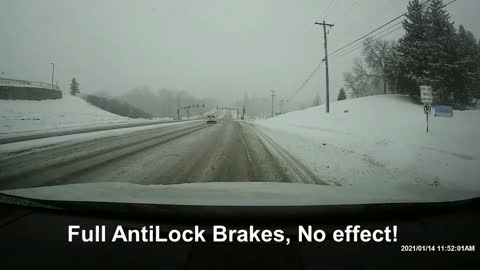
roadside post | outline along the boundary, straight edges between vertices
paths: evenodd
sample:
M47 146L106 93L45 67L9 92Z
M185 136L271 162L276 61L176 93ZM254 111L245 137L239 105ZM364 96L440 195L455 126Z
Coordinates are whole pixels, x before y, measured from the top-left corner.
M426 115L426 119L427 125L426 130L427 134L429 130L429 117L428 117L431 112L431 108L432 108L430 104L425 104L424 107L424 111Z
M190 106L186 106L185 109L187 113L187 120L189 120L190 108Z
M428 134L429 130L429 115L431 112L432 105L433 99L432 91L432 87L427 85L423 85L421 86L420 87L420 93L421 101L424 105L424 112L426 116L426 131Z

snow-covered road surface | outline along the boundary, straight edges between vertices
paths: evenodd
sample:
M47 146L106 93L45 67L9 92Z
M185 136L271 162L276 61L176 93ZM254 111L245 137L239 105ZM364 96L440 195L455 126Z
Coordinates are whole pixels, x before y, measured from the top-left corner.
M31 100L0 100L0 145L4 144L38 139L59 136L122 128L136 127L175 122L170 117L150 119L134 119L113 114L96 107L90 104L81 98L72 96L68 94L64 94L63 98L56 100L43 100L39 101ZM198 113L185 120L193 120L202 118L202 112Z
M453 119L432 118L430 133L425 134L425 121L422 106L414 104L405 97L392 95L363 98L333 103L331 114L325 114L322 106L280 116L267 120L245 121L235 121L229 112L214 125L207 125L204 120L190 121L78 134L0 145L0 189L7 189L78 183L119 182L151 185L214 182L274 182L297 183L330 186L329 190L343 190L347 193L369 194L373 191L383 193L382 197L400 198L456 198L480 196L480 149L476 142L480 136L479 111L456 111Z
M326 184L295 159L287 154L277 145L266 139L247 123L233 120L230 114L226 114L217 124L209 125L202 121L196 121L173 125L164 125L154 128L143 129L115 136L100 136L95 140L80 140L76 138L62 145L54 145L38 151L11 151L8 144L2 146L10 154L3 157L0 166L0 189L9 189L64 184L96 182L122 182L144 184L171 184L201 182L287 182Z

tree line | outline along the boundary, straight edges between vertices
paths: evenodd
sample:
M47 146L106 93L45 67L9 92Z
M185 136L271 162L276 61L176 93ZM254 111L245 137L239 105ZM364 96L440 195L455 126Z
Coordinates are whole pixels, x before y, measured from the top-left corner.
M210 98L198 98L190 94L186 91L182 91L165 89L154 90L148 87L139 87L132 89L118 98L155 116L160 117L177 117L177 108L180 108L180 115L186 118L187 114L185 107L194 104L201 104L201 108L196 108L190 111L190 114L197 114L206 111L211 110L218 102ZM204 103L206 107L202 107Z
M419 101L419 85L429 85L433 87L434 103L452 104L457 108L467 108L480 98L480 43L471 31L466 30L463 25L455 26L448 13L442 0L432 0L423 4L418 0L413 0L408 3L406 18L403 22L404 35L397 41L380 40L371 38L364 41L362 51L362 59L357 59L351 72L344 73L345 86L352 97L357 97L380 94L394 93L407 94Z
M87 95L84 99L89 103L106 111L122 116L133 118L142 118L151 119L152 115L127 103L117 99L113 98L102 97L94 95ZM71 79L70 90L70 94L75 96L80 94L79 84L75 77Z
M122 116L133 118L144 118L148 119L152 118L152 115L141 110L127 103L114 98L109 98L92 95L86 95L86 101L93 105L98 107L106 111Z

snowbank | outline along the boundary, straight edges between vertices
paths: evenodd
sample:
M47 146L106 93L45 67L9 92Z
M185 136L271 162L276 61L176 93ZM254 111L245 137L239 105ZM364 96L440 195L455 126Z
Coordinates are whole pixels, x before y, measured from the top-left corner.
M261 132L270 137L308 166L323 180L335 185L347 187L356 187L364 189L376 189L412 191L419 187L429 187L433 190L447 189L452 192L476 191L480 192L480 111L454 111L454 118L438 118L430 117L430 132L426 133L426 122L423 106L412 103L407 96L392 95L366 97L331 103L331 114L326 114L324 105L305 110L290 113L266 120L258 120L254 122Z
M91 105L81 98L65 94L62 99L37 101L27 100L0 100L0 134L19 132L46 130L56 130L64 128L80 127L103 124L121 123L145 121L145 119L133 119L113 114Z

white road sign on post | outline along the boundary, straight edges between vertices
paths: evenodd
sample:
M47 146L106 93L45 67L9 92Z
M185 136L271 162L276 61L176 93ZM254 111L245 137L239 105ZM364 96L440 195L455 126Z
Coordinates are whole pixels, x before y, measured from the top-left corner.
M426 125L427 123L426 129L427 134L429 130L429 115L431 111L431 104L433 101L432 87L427 85L423 85L421 86L420 87L420 93L421 101L424 105L424 111L426 115Z
M423 85L421 86L420 87L420 92L421 102L425 104L430 104L433 102L432 87L430 86Z

